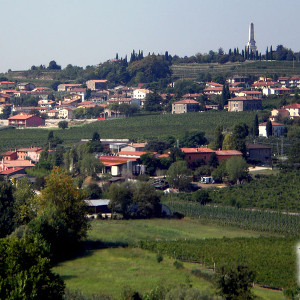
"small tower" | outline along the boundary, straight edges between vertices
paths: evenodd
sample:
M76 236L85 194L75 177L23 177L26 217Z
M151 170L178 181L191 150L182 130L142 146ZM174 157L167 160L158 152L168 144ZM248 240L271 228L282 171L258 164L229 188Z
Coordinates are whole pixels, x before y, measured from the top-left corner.
M252 22L249 26L249 39L247 43L247 47L250 53L253 52L255 54L257 49L255 40L254 39L254 25Z

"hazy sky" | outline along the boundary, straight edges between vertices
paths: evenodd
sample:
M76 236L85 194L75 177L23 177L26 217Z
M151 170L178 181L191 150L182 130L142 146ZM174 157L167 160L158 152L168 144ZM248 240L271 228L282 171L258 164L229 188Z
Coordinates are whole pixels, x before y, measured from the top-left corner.
M249 23L253 22L255 27L255 39L258 50L264 53L267 46L281 44L296 51L300 51L300 29L299 22L300 0L253 0L249 1L233 0L103 0L0 0L1 39L0 54L0 72L5 72L9 69L16 70L28 69L33 65L43 64L48 66L49 61L54 60L64 68L68 63L79 66L94 65L114 57L116 53L123 57L130 54L132 50L143 50L145 55L149 52L162 53L168 50L170 55L188 56L213 50L217 51L220 46L227 52L229 48L238 47L242 50L247 42Z

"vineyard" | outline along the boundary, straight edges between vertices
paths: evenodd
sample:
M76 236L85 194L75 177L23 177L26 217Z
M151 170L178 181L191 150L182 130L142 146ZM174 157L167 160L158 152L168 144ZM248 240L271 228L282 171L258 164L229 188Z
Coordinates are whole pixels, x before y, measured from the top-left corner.
M236 123L244 122L251 126L255 116L255 112L229 113L225 112L213 112L193 113L178 115L167 114L139 116L122 119L102 121L93 123L79 127L74 127L64 130L55 130L55 135L63 140L65 145L71 145L79 141L84 138L92 138L93 132L97 131L101 138L128 138L134 140L144 140L151 137L173 136L180 139L187 131L197 130L205 132L207 138L212 139L215 127L219 125L223 125L225 129L231 130ZM27 147L33 145L37 145L41 146L46 144L49 130L45 129L9 129L0 131L0 151L4 151L15 148L22 147Z
M262 237L258 238L235 238L211 239L191 241L140 241L140 247L155 252L177 259L201 263L207 267L214 268L218 268L222 266L227 266L231 267L239 264L246 265L256 273L256 283L265 286L277 288L293 288L297 286L296 279L296 246L297 240L286 238L269 238Z
M248 208L253 207L262 209L279 210L294 212L300 212L300 172L295 171L286 173L281 172L277 175L266 176L241 185L237 185L223 189L214 190L209 193L214 203L219 203L223 205L234 205L239 207Z
M163 201L173 212L179 212L186 216L198 218L204 221L213 222L221 226L232 226L243 229L261 232L266 232L274 234L280 234L291 237L300 237L300 215L296 215L277 212L271 212L259 210L248 210L229 207L203 205L193 202L186 202L174 201Z
M245 75L266 76L270 76L276 74L279 76L285 74L285 76L291 75L295 75L300 73L300 62L284 61L246 61L242 63L238 62L233 63L229 62L224 64L212 63L187 63L175 64L171 66L173 77L183 79L197 80L200 73L210 73L211 75L220 74L228 76L235 75Z

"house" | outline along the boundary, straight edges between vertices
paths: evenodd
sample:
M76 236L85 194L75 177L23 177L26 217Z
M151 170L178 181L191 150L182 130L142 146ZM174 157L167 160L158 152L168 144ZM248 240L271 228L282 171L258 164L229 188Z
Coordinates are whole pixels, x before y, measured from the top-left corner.
M252 86L255 89L260 89L262 90L266 88L277 87L278 85L278 83L277 82L269 81L257 81L253 83Z
M288 95L292 92L291 91L289 88L283 87L280 87L276 88L270 88L270 91L271 95L277 95L279 96L284 95Z
M31 168L35 166L30 160L18 160L4 161L3 158L0 162L0 172L10 169L23 168Z
M215 153L219 162L220 162L225 159L228 159L234 157L242 157L242 152L235 150L217 150L219 151L215 151Z
M206 87L208 87L217 88L215 87L223 88L223 84L215 83L217 82L207 82L206 85Z
M5 103L9 101L12 96L13 95L5 94L0 93L0 103Z
M4 88L6 89L13 88L15 86L15 82L9 81L0 81L0 88Z
M76 88L79 87L77 88L81 87L81 84L59 84L57 88L58 93L59 92L63 92L68 91L72 88Z
M127 145L124 147L122 147L122 151L130 151L134 152L139 151L145 151L145 148L147 144L146 142L144 143L131 143Z
M238 93L239 98L240 97L246 97L251 98L249 97L256 98L262 98L263 96L263 95L261 91L253 90L243 90Z
M192 99L184 99L186 100L181 100L173 103L172 106L172 114L178 114L191 112L195 112L199 111L200 107L200 103Z
M290 118L290 114L288 110L283 108L279 108L281 109L273 109L271 112L271 117L268 119L273 122L284 119L285 118Z
M262 108L262 100L258 98L250 97L233 97L235 98L228 99L228 111L231 112L238 112L252 110L261 110Z
M92 91L91 93L90 100L94 101L95 102L102 102L107 101L107 100L109 93L108 91Z
M209 148L181 148L181 151L184 152L185 156L185 160L187 161L189 166L192 167L193 163L197 160L203 159L202 160L206 163L208 163L208 161L212 153L216 152L215 151Z
M74 117L73 109L68 107L66 107L61 109L60 109L58 113L58 118L63 119L73 119Z
M40 155L43 150L41 147L32 147L28 148L23 148L17 149L17 156L19 160L24 160L29 158L30 159L35 162L38 162L40 157Z
M270 165L271 163L271 147L265 145L259 144L246 144L247 152L247 159L251 161L258 162Z
M46 112L46 113L49 118L58 118L59 110L55 109L53 109Z
M14 126L18 128L27 127L33 127L44 126L45 124L45 120L42 118L38 116L24 113L20 113L20 114L8 118L9 124L10 126Z
M4 170L0 172L0 176L6 180L9 180L16 177L21 175L25 175L26 173L25 168L23 167L16 167L12 168L9 168L11 169Z
M100 160L104 166L104 168L103 172L105 173L109 173L113 176L130 175L137 175L142 174L142 173L145 168L138 164L137 160L138 159L134 157L130 157L122 156L124 157L116 156L100 156Z
M290 116L290 118L292 118L299 117L300 115L300 104L298 103L292 103L294 104L284 106L283 108L285 109L289 112Z
M117 155L120 157L126 157L139 158L143 155L148 153L152 154L156 156L157 154L157 152L153 152L139 151L126 151L122 149L123 150L119 151Z
M75 94L80 96L82 101L85 101L86 96L87 92L87 89L85 88L81 88L75 87L77 88L71 88L70 90L70 94Z
M18 87L20 91L33 91L31 90L35 89L36 86L32 83L21 83L16 86Z
M209 95L221 95L223 90L223 86L219 87L208 87L203 90L204 94Z
M64 95L64 99L63 103L70 102L72 102L74 105L74 103L78 103L82 102L82 99L80 95L74 94L69 94L65 96Z
M145 100L146 97L151 91L147 89L135 89L132 94L132 98L134 99Z
M276 137L279 137L284 134L285 130L285 126L283 124L274 122L270 122L272 123L272 135ZM259 136L267 137L266 125L267 123L265 122L260 124L259 125Z
M237 84L246 83L249 81L249 77L238 75L233 75L233 76L227 79L227 82L231 84L234 83L239 83Z
M38 100L38 105L41 107L53 108L56 104L56 102L52 100L47 99L43 99L39 101Z
M96 90L103 90L107 89L107 85L108 81L106 80L90 80L86 81L87 88L93 91Z
M12 151L8 151L2 154L3 156L3 160L6 161L14 160L18 159L17 151L16 150L14 151L10 150Z

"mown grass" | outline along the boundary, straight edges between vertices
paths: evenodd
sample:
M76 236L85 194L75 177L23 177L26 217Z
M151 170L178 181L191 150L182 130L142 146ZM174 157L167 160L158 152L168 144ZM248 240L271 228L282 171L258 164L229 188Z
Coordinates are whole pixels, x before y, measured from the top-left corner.
M143 294L161 284L172 287L181 284L192 284L192 286L201 290L209 290L212 294L215 290L211 283L195 276L191 273L192 269L202 268L199 264L183 263L184 269L176 269L173 265L175 259L165 256L163 262L157 263L156 254L136 248L139 240L165 240L192 239L221 238L225 236L229 238L238 237L259 237L260 233L230 228L224 228L210 224L204 224L196 219L185 218L181 220L171 219L129 220L124 221L110 220L95 220L91 222L92 227L87 238L92 241L100 240L105 244L103 249L88 251L83 256L63 262L53 269L62 276L68 288L72 290L79 290L85 294L106 294L111 296L115 299L119 299L124 288L128 287ZM254 288L254 292L263 299L283 299L282 293ZM129 245L129 247L122 247L121 245Z
M136 248L117 248L113 249L106 249L94 251L88 256L64 262L53 269L60 274L66 282L68 288L73 290L77 289L86 294L104 294L112 296L115 299L120 299L121 292L126 288L130 288L143 294L159 285L170 286L176 287L180 284L185 284L189 281L194 287L202 290L212 289L212 285L203 279L199 279L189 274L188 269L176 269L173 265L174 260L165 257L161 263L156 262L156 254Z
M94 240L100 240L105 243L111 243L122 244L132 246L136 246L139 240L164 240L191 239L216 238L229 237L227 238L240 237L257 237L261 235L260 233L232 228L226 228L219 226L210 224L206 224L196 219L185 218L180 220L174 219L160 219L138 220L125 220L121 221L115 220L100 221L96 220L92 222L92 226L87 239Z

